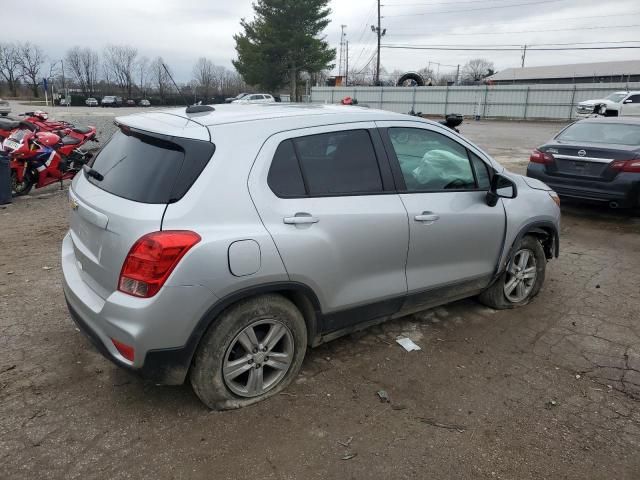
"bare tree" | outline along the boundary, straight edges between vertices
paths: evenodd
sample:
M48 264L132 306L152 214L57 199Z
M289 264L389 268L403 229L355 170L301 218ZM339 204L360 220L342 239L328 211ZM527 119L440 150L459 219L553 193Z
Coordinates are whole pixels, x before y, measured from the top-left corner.
M30 81L34 97L38 97L38 86L41 68L45 61L46 57L43 50L37 45L28 42L18 45L19 59L22 75Z
M66 58L67 65L78 84L84 95L88 97L92 97L95 91L98 77L99 67L99 58L96 52L88 48L82 48L75 46L67 51Z
M128 97L132 97L132 92L134 84L134 68L136 64L136 58L138 53L136 48L129 46L110 45L106 47L104 54L104 66L105 72L111 79L115 81L123 93L127 93Z
M150 60L146 57L142 57L138 59L136 67L136 75L139 82L138 86L141 94L143 98L146 98L146 93L149 88L150 84Z
M463 78L468 81L477 82L485 78L494 72L494 63L482 58L478 58L471 60L465 64L462 70Z
M193 75L196 85L200 89L200 94L205 100L209 98L211 91L217 86L216 83L217 78L216 75L217 71L215 66L212 61L204 57L200 57L194 66L193 71Z
M17 88L21 74L19 50L15 44L11 43L0 44L0 73L7 83L12 96L17 96Z
M164 62L163 57L156 57L151 64L150 68L151 82L157 90L159 96L162 102L165 102L170 88L171 82L169 77L163 66Z

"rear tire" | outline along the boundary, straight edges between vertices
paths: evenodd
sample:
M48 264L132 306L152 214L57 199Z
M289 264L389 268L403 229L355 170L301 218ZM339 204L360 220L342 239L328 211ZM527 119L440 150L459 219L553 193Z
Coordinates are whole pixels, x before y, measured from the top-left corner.
M494 309L510 309L528 304L539 292L544 282L547 260L541 244L535 237L529 235L522 238L514 249L515 254L498 280L477 297L480 302Z
M190 380L195 393L207 407L217 410L237 409L258 402L277 394L287 387L300 370L305 354L307 342L307 330L303 316L293 303L278 294L269 294L239 302L223 312L205 334L198 348L190 372Z

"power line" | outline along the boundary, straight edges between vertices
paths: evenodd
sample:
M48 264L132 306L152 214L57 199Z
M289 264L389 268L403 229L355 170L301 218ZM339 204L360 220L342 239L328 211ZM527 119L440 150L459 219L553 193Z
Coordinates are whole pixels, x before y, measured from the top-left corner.
M567 0L543 0L541 1L520 3L518 4L502 5L498 6L482 7L467 9L469 8L464 9L464 13L471 11L487 10L509 8L523 6L544 4L561 2ZM408 14L385 15L385 18L414 16L431 15L445 14L452 13L461 13L460 9L455 10L451 10L430 12L416 12Z
M599 19L603 18L616 17L626 17L640 14L640 11L636 11L634 12L630 12L623 14L597 15L589 16L568 17L564 17L558 18L554 17L553 20L555 23L562 22L569 20L577 20L597 18ZM549 20L527 20L526 24L538 23L542 23L549 24ZM501 27L506 24L502 23L500 24L482 24L483 27ZM409 28L409 30L403 29L403 31L411 31ZM423 27L420 31L424 31ZM536 31L542 31L540 30L533 30ZM467 25L463 25L466 27Z
M356 43L359 45L364 35L369 29L370 20L373 14L375 13L376 9L377 2L375 0L367 16L362 30L358 39ZM357 65L365 50L370 44L370 40L362 47L354 63L352 64Z
M485 44L481 45L475 44L434 44L424 45L416 44L411 46L440 47L445 47L478 48L482 47L485 48L514 47L523 48L521 43L516 44ZM640 40L630 40L628 41L595 42L579 42L557 43L527 43L527 48L534 46L562 46L585 45L619 44L636 43L640 43Z
M449 5L453 5L475 3L486 3L492 1L509 1L507 0L461 0L463 1L441 2L424 2L402 3L386 3L382 6L387 7L394 7L417 6L426 6Z
M370 57L368 61L362 69L356 73L356 75L360 74L368 67L375 57L377 52L374 51L374 52Z
M473 3L483 3L501 1L511 1L509 0L463 0L459 1L453 0L455 1L431 2L412 2L390 3L386 3L382 6L389 7L393 7L416 6L425 6L448 5L453 5Z
M507 34L534 33L574 31L604 29L621 28L628 28L640 26L640 25L636 24L632 25L601 26L587 27L566 28L558 29L546 29L526 30L518 31L496 32L461 33L454 33L442 32L434 35L459 36L493 35ZM407 33L390 34L393 36L410 36L414 37L418 35L415 34Z
M523 47L513 48L514 47L496 48L478 47L474 48L468 47L463 48L453 47L444 47L422 46L409 45L387 44L382 44L381 48L398 49L423 50L463 51L521 51ZM630 49L640 49L640 45L638 46L623 46L601 47L570 47L548 48L527 48L528 50L535 51L558 51L581 50L607 50Z

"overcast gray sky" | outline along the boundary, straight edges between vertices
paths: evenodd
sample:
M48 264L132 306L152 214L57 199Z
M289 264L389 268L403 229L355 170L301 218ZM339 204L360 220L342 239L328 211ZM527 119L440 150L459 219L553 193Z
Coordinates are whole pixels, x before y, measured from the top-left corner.
M27 21L4 21L0 30L0 41L30 40L43 46L51 59L62 58L66 49L74 45L88 46L100 50L108 44L129 44L138 48L140 54L150 57L162 55L175 71L179 81L189 81L194 61L201 56L210 57L215 63L230 67L235 54L233 34L240 30L239 18L252 16L251 0L113 0L88 3L84 0L29 0L26 6ZM382 0L382 27L388 29L382 43L412 45L510 45L582 42L616 42L640 40L640 2L634 0ZM375 20L376 0L331 0L331 23L326 32L327 38L336 48L340 38L340 24L346 24L350 46L350 66L363 67L374 53L375 35L369 27ZM389 70L417 70L432 62L439 62L441 74L474 57L484 57L493 61L498 70L520 65L521 52L471 52L382 49L382 64ZM527 55L527 66L614 60L640 59L640 50L620 50L543 52L530 51Z

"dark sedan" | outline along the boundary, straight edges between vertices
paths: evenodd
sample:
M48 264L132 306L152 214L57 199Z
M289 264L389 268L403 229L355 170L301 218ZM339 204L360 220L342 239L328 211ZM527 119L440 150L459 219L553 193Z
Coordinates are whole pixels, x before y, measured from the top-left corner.
M527 170L527 176L541 180L552 188L561 196L608 203L613 208L619 207L640 208L640 118L618 117L590 118L578 121L564 128L551 140L532 152Z

